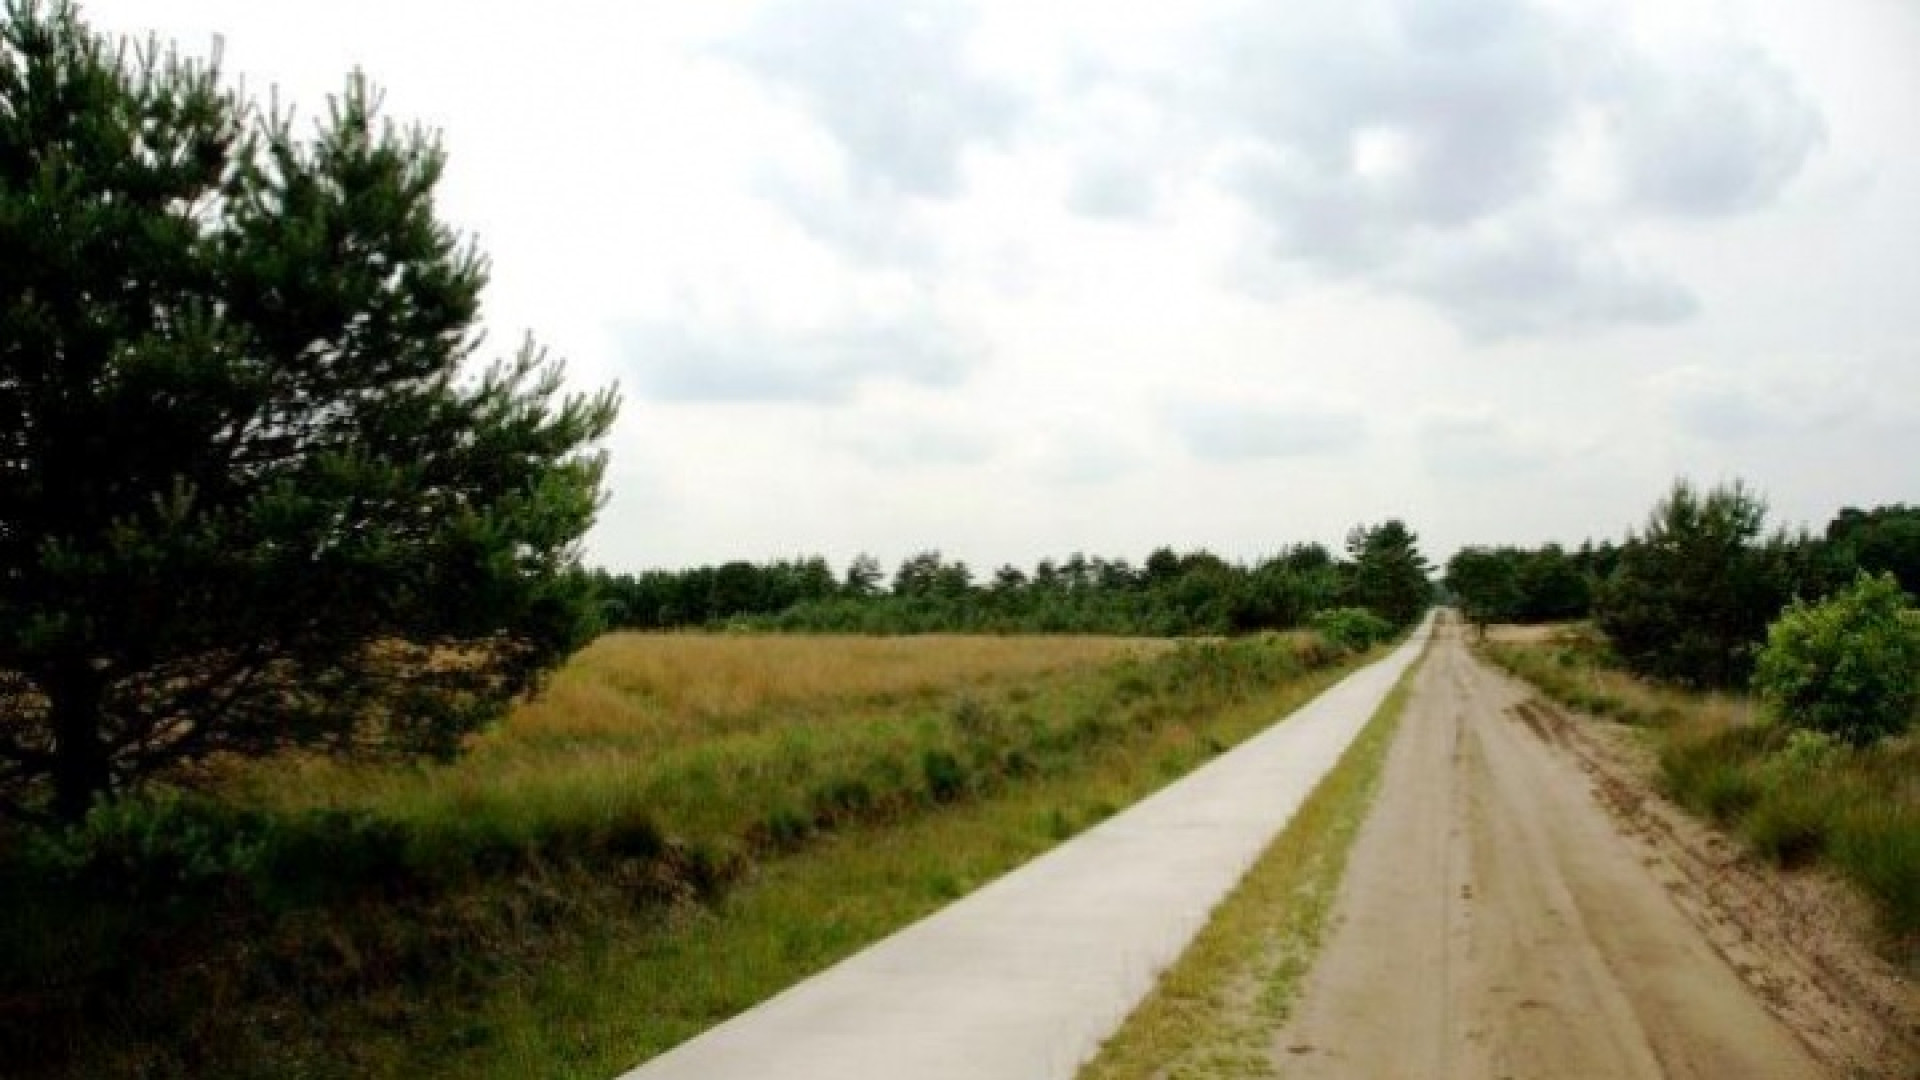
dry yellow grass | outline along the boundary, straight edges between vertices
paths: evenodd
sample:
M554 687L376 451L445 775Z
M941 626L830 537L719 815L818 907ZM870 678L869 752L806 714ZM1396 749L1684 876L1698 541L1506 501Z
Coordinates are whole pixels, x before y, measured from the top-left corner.
M1539 685L1564 703L1629 723L1669 728L1679 725L1700 733L1749 725L1756 719L1752 701L1745 695L1685 690L1642 681L1604 659L1606 647L1595 631L1587 625L1562 623L1526 626L1498 625L1490 627L1481 652L1509 671Z
M694 725L711 735L711 724L771 709L903 698L1049 673L1162 650L1167 643L1124 638L963 636L870 637L616 633L602 636L561 671L541 698L518 709L501 730L482 738L505 739L543 734L631 734L639 727Z
M517 708L500 726L470 738L467 754L449 766L416 771L283 754L268 767L242 762L225 781L230 795L265 807L380 806L405 816L485 813L502 805L530 814L547 805L570 814L585 801L604 805L607 816L653 792L663 805L711 801L704 784L688 784L679 772L736 772L757 767L745 763L824 755L877 738L873 729L899 727L898 706L1039 679L1164 651L1170 643L1127 638L951 636L890 637L617 633L601 637L557 672L541 696ZM690 826L704 816L697 805L668 811Z
M1503 643L1529 644L1548 642L1566 630L1566 624L1493 624L1486 628L1484 640Z

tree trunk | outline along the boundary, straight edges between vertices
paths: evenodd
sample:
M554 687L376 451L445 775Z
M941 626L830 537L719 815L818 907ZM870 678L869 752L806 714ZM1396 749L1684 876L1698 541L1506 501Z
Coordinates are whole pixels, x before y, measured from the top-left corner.
M108 758L101 730L104 683L93 671L71 671L49 688L54 744L53 780L55 789L53 810L60 822L77 823L83 820L97 798L110 790L111 780Z

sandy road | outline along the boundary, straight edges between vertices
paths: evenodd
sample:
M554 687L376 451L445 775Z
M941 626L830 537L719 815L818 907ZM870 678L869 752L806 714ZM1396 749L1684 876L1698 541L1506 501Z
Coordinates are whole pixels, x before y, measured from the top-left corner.
M1857 1074L1858 1057L1839 1062L1770 1005L1676 897L1679 888L1656 872L1659 860L1597 800L1594 773L1568 746L1564 719L1545 719L1516 684L1486 668L1466 650L1458 623L1444 625L1416 682L1376 807L1355 846L1328 941L1288 1025L1276 1034L1273 1051L1283 1075L1307 1077L1795 1077ZM1813 1018L1852 1032L1849 1017Z

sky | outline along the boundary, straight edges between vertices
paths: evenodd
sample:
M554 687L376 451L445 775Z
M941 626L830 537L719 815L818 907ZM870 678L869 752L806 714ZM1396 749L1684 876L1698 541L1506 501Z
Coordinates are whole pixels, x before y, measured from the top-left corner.
M1160 544L1252 560L1302 540L1338 546L1352 525L1401 517L1437 562L1462 545L1622 537L1676 478L1746 482L1768 498L1775 524L1819 530L1837 509L1920 498L1920 7L1905 0L1141 0L776 0L769 2L82 0L95 28L219 51L227 75L313 119L356 67L384 91L387 116L439 131L449 156L439 209L491 258L486 355L505 355L531 334L582 391L617 383L625 405L608 449L607 504L584 546L588 562L621 570L869 552L888 565L930 548L983 569L1079 552L1139 560Z

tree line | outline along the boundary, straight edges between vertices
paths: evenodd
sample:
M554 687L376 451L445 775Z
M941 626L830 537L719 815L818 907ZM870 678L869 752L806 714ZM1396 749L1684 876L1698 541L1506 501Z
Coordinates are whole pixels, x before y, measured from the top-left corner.
M1342 558L1318 543L1292 544L1256 562L1232 562L1204 549L1181 553L1163 545L1139 563L1077 553L1062 559L1042 559L1029 569L1007 564L985 574L934 549L905 558L889 576L871 555L858 556L839 574L820 556L627 574L593 573L607 627L654 630L700 627L859 633L978 632L1094 633L1169 636L1236 633L1307 626L1326 613L1346 608L1363 609L1391 628L1409 624L1432 602L1433 588L1414 533L1398 519L1352 529Z
M1768 529L1766 500L1739 482L1704 490L1682 480L1655 504L1644 523L1621 541L1587 542L1571 552L1553 543L1536 548L1474 546L1450 557L1442 580L1448 594L1474 624L1592 619L1629 670L1665 681L1713 687L1743 686L1750 679L1770 627L1795 600L1812 602L1844 591L1861 575L1886 575L1909 595L1920 590L1920 508L1899 504L1841 510L1820 533Z

